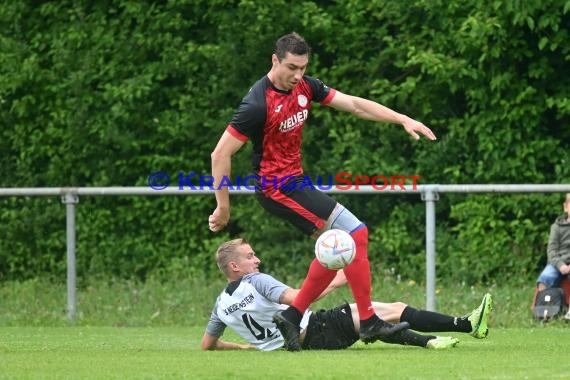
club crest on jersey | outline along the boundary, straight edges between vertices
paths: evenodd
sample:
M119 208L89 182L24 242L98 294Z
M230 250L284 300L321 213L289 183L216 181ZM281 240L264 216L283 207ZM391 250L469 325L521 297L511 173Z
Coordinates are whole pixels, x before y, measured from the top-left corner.
M299 126L303 125L308 116L309 112L307 109L296 113L281 122L279 126L279 131L283 133L284 132L288 132L298 127Z
M301 94L299 95L298 96L298 102L299 106L304 107L306 107L308 100L306 96Z

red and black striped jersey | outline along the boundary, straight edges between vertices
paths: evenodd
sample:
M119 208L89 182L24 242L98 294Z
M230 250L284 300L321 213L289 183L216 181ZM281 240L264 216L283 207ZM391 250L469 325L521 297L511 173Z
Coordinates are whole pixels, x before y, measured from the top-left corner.
M253 168L256 174L269 180L286 176L294 176L303 174L301 161L302 130L309 115L312 100L325 105L331 101L336 91L317 79L309 76L304 76L294 89L287 91L282 91L274 87L268 77L264 77L257 81L242 100L239 106L226 130L235 137L243 141L251 140L253 145Z

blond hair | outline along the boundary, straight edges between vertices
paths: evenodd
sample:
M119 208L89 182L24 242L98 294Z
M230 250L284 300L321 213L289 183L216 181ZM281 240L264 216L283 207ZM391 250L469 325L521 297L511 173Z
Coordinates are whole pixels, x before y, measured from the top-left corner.
M218 267L222 273L228 277L231 275L229 264L232 261L236 261L239 254L237 247L248 243L245 238L238 238L223 243L219 246L216 252L216 262Z

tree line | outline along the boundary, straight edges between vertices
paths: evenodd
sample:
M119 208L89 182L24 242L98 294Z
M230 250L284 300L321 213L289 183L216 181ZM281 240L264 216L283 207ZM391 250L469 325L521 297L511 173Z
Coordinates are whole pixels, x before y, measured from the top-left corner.
M307 174L324 175L346 172L364 175L422 175L417 184L569 183L568 152L570 138L569 1L419 1L264 1L58 1L36 2L16 0L0 3L0 187L119 186L148 186L149 174L160 171L176 178L178 172L210 175L210 153L247 89L269 70L273 44L279 36L294 31L303 35L314 49L307 72L344 93L370 98L424 122L439 136L437 142L413 141L400 127L372 123L316 105L304 133L303 163ZM166 197L81 197L77 208L77 266L80 276L131 278L180 275L217 275L212 255L221 241L245 235L265 262L263 269L282 276L302 277L312 256L312 241L281 221L268 216L251 196L233 196L232 221L224 233L214 234L207 229L207 218L215 206L214 196L191 195ZM437 203L437 276L474 282L516 277L533 278L544 262L549 226L562 209L562 194L444 194ZM65 209L58 198L0 197L0 280L18 280L47 275L65 278ZM370 257L374 272L388 271L421 281L425 275L425 206L418 195L339 195L335 197L370 226ZM233 159L233 176L251 174L250 144Z

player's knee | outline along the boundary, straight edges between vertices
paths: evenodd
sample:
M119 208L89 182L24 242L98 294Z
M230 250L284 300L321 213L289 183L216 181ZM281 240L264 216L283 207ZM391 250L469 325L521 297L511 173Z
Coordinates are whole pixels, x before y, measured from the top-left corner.
M350 234L353 238L357 246L361 244L367 244L368 242L368 229L366 225L365 224L361 224L358 228L351 232L350 233Z
M365 225L353 214L350 211L340 204L337 205L329 217L326 224L331 229L340 229L351 233Z
M408 305L402 302L394 302L394 308L400 316L403 311Z

